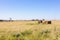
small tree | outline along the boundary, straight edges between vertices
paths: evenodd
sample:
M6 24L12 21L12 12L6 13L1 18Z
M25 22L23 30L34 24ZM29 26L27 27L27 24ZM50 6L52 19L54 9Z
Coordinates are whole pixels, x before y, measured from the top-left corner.
M12 18L9 18L9 21L12 21Z

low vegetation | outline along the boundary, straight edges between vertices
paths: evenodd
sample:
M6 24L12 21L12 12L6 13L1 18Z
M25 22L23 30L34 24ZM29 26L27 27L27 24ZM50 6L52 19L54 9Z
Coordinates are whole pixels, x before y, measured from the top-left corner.
M53 24L37 24L37 22L35 21L26 21L28 22L23 21L21 22L0 22L0 40L60 40L60 23L59 25L56 21L56 24L53 20ZM27 25L26 26L26 24L27 24Z

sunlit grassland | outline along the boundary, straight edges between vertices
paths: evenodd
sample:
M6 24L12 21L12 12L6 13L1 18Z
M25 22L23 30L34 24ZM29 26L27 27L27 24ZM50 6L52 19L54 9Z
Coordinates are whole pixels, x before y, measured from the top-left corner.
M0 40L60 40L60 21L59 20L57 21L53 20L55 21L52 21L52 24L38 24L38 22L36 21L20 21L6 22L0 22ZM18 35L18 36L17 37L17 35Z

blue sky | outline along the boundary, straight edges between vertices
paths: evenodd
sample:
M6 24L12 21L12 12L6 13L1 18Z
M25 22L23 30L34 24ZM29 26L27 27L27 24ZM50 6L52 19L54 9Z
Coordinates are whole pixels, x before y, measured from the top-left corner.
M49 19L47 20L56 19L60 19L60 0L0 0L0 19L9 19L10 16L12 19L19 19L17 20L21 19L19 20L30 19Z

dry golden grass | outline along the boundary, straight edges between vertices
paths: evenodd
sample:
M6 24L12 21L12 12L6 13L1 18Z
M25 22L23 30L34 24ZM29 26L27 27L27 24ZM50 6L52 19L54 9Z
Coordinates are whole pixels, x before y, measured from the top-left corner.
M51 35L54 39L55 37L55 32L59 32L60 34L60 20L56 20L52 21L52 24L37 24L37 21L20 21L8 22L0 22L0 35L5 34L9 34L13 32L19 33L24 31L27 30L32 30L34 35L37 35L38 32L45 30L50 30L51 32L50 37Z
M13 22L0 22L0 31L10 32L8 31L15 32L20 32L31 29L33 26L36 26L34 25L29 25L34 23L36 22L30 21L15 21Z
M60 29L59 25L60 27L60 21L52 21L52 24L48 25L50 24L40 24L38 25L36 21L16 21L12 22L0 22L0 30L4 31L2 30L7 31L18 31L16 32L21 31L32 29L32 30L35 29L39 29L39 28L43 29L47 28L45 29L53 29L55 27L59 27Z

